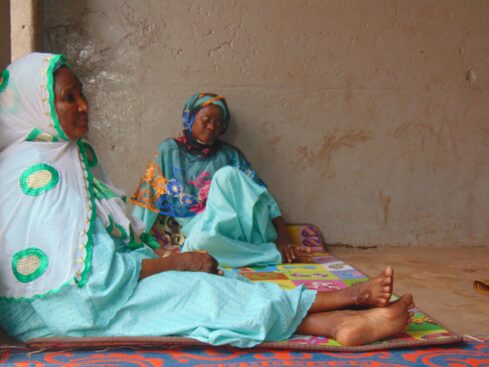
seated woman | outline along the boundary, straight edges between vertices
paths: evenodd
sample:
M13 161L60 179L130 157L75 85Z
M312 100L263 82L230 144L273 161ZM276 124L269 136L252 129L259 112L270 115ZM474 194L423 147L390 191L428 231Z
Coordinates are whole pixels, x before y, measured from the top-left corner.
M135 206L132 215L145 222L145 231L154 235L163 246L169 240L166 234L172 232L168 224L172 218L180 224L185 240L181 251L206 250L223 265L235 267L253 265L263 265L299 261L306 262L311 259L307 254L307 250L293 245L287 228L277 203L245 157L239 150L218 138L228 129L230 115L225 98L211 93L194 94L186 103L183 112L183 132L179 138L164 140L151 160L135 193L130 200Z
M0 78L0 249L0 326L11 335L23 341L32 338L55 336L153 336L178 335L217 345L228 343L240 347L250 347L266 340L288 339L294 332L331 337L346 345L364 344L396 334L405 328L410 318L409 308L412 304L412 296L408 294L389 304L393 286L393 272L389 267L371 281L338 291L318 292L299 287L288 292L271 283L252 283L233 273L219 270L216 260L205 252L187 252L160 259L140 241L141 226L126 215L120 191L114 188L100 167L93 148L82 139L88 133L88 104L82 92L82 85L61 55L33 53L11 64ZM329 311L360 305L368 309L357 311Z

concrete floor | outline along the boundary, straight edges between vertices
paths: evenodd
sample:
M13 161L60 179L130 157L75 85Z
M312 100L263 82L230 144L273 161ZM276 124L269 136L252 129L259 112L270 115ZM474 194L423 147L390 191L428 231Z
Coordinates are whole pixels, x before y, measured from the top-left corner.
M439 248L415 247L383 247L363 249L340 246L331 246L327 249L331 254L355 267L370 276L375 276L385 265L393 265L395 273L395 293L399 295L408 292L413 294L417 306L435 319L441 322L444 326L461 335L480 336L489 336L489 297L474 292L472 283L476 279L489 279L489 247ZM8 343L8 339L0 331L0 344Z
M383 247L363 249L340 246L331 246L327 249L331 254L355 267L370 276L375 276L384 266L389 265L393 266L395 274L395 293L399 295L408 292L413 293L416 306L453 331L462 335L478 336L489 335L489 296L482 295L473 291L473 280L478 279L489 279L489 247L467 247L459 248L445 247L441 248L415 247Z

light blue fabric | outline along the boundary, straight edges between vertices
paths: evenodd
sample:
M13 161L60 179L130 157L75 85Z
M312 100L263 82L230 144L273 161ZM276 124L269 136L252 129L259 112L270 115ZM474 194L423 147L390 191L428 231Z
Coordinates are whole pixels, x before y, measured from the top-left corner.
M113 239L104 227L101 221L97 218L93 238L93 256L91 262L92 269L86 285L80 288L73 286L66 287L58 293L42 299L35 300L30 303L6 302L0 302L1 322L6 331L22 340L34 337L52 335L64 335L81 336L85 335L86 330L92 328L97 329L104 328L117 312L133 294L139 277L141 260L156 256L152 250L146 247L135 250L130 250L121 241ZM21 313L25 315L22 319L17 318Z
M50 336L153 336L176 335L189 337L216 345L229 344L240 347L251 347L265 340L281 340L290 337L305 316L315 297L316 292L300 287L287 292L273 283L252 283L233 273L227 271L223 277L204 273L171 271L157 274L138 282L141 259L155 257L147 247L131 251L115 242L98 219L95 225L92 271L87 284L83 288L67 287L57 294L28 303L21 303L0 301L1 326L11 335L24 341L31 338Z
M130 200L134 205L133 216L144 222L146 231L150 232L159 214L173 217L183 226L183 232L187 238L182 251L199 250L207 250L222 265L237 267L255 265L278 264L282 262L281 255L274 243L277 235L271 220L281 215L280 209L263 182L256 174L250 164L239 150L225 143L215 154L209 157L200 157L185 150L172 138L159 145L157 154L151 161L138 189ZM165 182L166 186L161 191L161 182Z
M264 187L258 185L237 168L227 166L219 170L214 174L207 201L206 209L195 217L182 228L186 239L181 251L206 250L217 259L220 264L233 267L253 265L281 264L281 255L274 242L277 236L275 229L271 221L276 215L276 205L275 201Z

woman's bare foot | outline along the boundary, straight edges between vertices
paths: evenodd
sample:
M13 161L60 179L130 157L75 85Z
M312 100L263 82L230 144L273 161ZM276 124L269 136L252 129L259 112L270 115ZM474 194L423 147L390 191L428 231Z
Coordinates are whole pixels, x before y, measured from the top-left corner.
M315 300L309 311L311 313L331 311L357 306L370 308L373 307L385 307L389 303L393 290L393 269L389 266L380 274L376 277L364 283L358 283L352 286L338 290L322 292L318 292Z
M354 305L365 307L383 307L389 304L393 290L393 268L389 266L384 269L384 271L374 278L366 282L358 283L347 289L350 291L353 298Z
M360 311L339 311L336 320L334 338L341 344L350 346L367 344L397 334L406 328L410 321L412 315L408 310L413 304L413 299L411 294L406 294L396 301L391 303L386 307L372 309Z

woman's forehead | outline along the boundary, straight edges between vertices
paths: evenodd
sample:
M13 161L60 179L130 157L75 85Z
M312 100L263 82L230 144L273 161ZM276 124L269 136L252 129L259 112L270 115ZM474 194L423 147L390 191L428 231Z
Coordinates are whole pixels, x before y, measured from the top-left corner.
M223 112L219 106L212 104L198 110L197 113L197 114L201 115L205 114L206 115L214 115L219 114L222 118Z
M56 89L62 89L68 87L70 87L81 86L81 82L77 76L70 68L66 67L60 67L55 73L55 85Z

